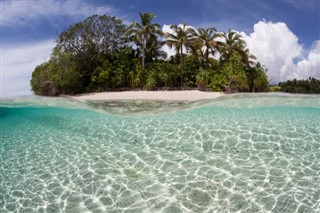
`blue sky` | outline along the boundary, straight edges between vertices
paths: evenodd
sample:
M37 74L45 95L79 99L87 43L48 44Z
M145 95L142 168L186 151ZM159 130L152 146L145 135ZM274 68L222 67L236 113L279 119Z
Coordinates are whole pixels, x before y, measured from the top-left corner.
M274 82L295 78L305 78L309 76L320 77L320 70L316 68L320 66L320 0L293 0L289 1L263 0L250 1L246 0L143 0L107 0L85 1L68 0L64 1L53 0L39 1L26 0L22 1L17 0L11 1L6 0L1 2L1 97L31 94L29 82L32 72L36 65L48 60L55 38L69 26L94 14L108 14L113 15L121 19L126 23L139 20L138 12L152 12L157 15L156 22L164 26L172 24L186 23L194 27L214 27L219 31L226 31L231 28L240 32L247 42L251 52L257 56L259 61L267 66L269 78Z

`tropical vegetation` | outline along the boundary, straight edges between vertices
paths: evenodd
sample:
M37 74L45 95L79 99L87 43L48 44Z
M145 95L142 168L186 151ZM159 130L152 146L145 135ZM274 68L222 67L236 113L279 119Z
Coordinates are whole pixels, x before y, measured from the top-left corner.
M213 27L196 29L186 24L171 24L171 32L163 33L160 25L154 22L156 16L152 13L140 13L140 22L133 22L128 26L121 20L115 17L107 15L100 16L94 15L82 21L71 26L59 35L49 61L43 63L36 67L32 75L31 83L32 89L37 95L50 95L71 94L102 91L142 89L150 90L161 89L186 89L198 87L199 90L233 92L261 92L270 90L266 70L249 52L241 35L233 30L220 33ZM175 55L169 57L163 49L165 45L175 50Z
M301 80L293 79L295 80L289 80L285 82L280 82L278 86L281 88L279 90L283 92L296 93L305 93L316 94L320 94L320 80L318 79L312 78L310 77L309 79Z

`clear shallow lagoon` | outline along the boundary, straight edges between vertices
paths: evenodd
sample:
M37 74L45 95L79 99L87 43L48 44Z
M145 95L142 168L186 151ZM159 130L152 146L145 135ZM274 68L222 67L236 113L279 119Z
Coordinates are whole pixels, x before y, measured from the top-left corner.
M209 102L199 102L188 104L181 102L134 102L130 101L101 103L102 102L77 102L66 99L34 98L2 101L0 117L1 124L0 145L0 212L215 212L315 212L320 212L320 96L265 95L239 95L222 97Z

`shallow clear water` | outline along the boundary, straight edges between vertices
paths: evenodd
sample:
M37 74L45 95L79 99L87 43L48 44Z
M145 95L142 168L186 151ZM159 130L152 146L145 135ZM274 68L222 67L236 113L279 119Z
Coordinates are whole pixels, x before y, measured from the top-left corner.
M108 103L90 102L77 102L64 99L47 99L43 98L2 101L0 115L1 126L0 143L0 212L237 212L320 212L320 101L319 96L236 95L219 98L213 101L201 103L133 102Z

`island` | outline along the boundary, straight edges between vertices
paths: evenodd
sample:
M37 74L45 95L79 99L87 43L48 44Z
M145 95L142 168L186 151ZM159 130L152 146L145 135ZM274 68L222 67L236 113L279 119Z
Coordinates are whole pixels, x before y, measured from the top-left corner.
M214 27L196 29L186 24L171 24L170 32L163 32L158 24L153 22L156 14L150 13L140 13L140 22L132 22L129 26L125 25L121 19L107 15L93 15L84 20L73 25L59 35L49 61L43 63L36 67L32 75L31 86L35 94L48 96L69 95L97 92L133 90L184 90L197 89L201 91L208 91L232 93L237 92L265 92L270 91L269 82L266 72L266 68L257 61L255 57L249 51L240 33L234 30L226 32L220 32ZM175 50L175 55L169 56L163 49L164 45Z

